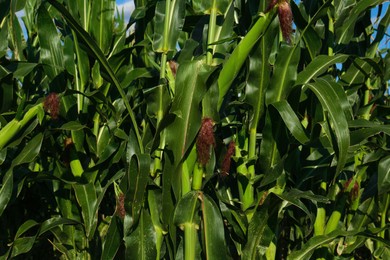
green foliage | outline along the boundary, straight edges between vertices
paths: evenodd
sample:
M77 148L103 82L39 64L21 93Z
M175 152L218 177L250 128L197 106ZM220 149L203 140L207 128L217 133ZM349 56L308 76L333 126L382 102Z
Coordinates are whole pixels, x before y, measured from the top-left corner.
M67 0L0 1L0 99L0 250L0 259L27 258L96 259L354 259L389 258L390 150L389 50L385 46L390 15L390 6L379 0L289 1L295 26L289 42L284 41L280 28L287 10L278 11L278 4L269 10L267 1L198 0L134 1L135 9L127 22L123 10L116 10L115 1ZM201 133L203 118L212 123L214 137ZM205 165L200 163L197 156L202 149L210 159ZM208 138L212 144L197 150L199 138ZM54 96L60 102L52 105L46 97ZM23 24L18 18L17 13L24 10ZM374 8L379 17L372 17Z

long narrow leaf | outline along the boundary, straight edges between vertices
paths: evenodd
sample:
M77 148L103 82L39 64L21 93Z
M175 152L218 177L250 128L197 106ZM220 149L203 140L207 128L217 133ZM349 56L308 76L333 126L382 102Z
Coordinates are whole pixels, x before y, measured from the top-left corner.
M204 234L204 246L206 253L206 259L220 259L222 260L227 259L225 238L223 226L223 221L218 208L214 201L206 194L202 194L202 215L204 226L203 230Z
M242 66L248 55L251 50L261 35L265 32L275 16L275 12L271 11L263 16L261 16L252 28L236 47L226 63L225 63L221 72L218 79L219 94L218 109L222 106L223 99Z
M124 91L108 62L102 51L96 43L90 36L77 22L67 10L66 8L65 8L55 0L48 0L48 2L60 12L68 23L71 28L75 31L82 41L86 43L89 49L100 63L109 76L110 81L114 84L122 98L128 112L130 116L137 139L139 147L142 153L144 150L143 144L139 132L136 119L133 111L131 107Z
M324 110L327 111L336 137L337 147L336 151L338 151L338 160L335 178L336 178L345 165L347 158L348 149L350 144L350 137L348 127L348 123L346 117L344 113L340 113L342 110L341 103L339 98L331 88L321 82L316 82L314 83L310 83L305 85L305 87L309 88L317 97L321 103Z

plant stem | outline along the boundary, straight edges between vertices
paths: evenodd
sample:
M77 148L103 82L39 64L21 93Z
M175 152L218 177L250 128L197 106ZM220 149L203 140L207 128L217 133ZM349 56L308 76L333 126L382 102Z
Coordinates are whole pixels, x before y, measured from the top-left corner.
M167 54L169 45L169 20L171 16L171 0L166 1L165 9L166 15L164 20L163 51L161 58L160 69L160 83L165 80L167 58ZM161 160L163 155L163 149L165 145L165 131L162 131L160 138L160 143L158 148L155 152L154 165L151 175L154 179L156 177L158 172L162 170ZM163 117L164 112L163 107L163 90L164 82L163 86L160 86L158 90L158 109L156 117L157 117L157 130ZM159 179L155 180L159 185Z
M384 228L386 226L387 214L389 208L390 200L390 193L387 193L386 196L386 201L382 212L381 213L381 228ZM385 238L386 230L383 230L380 234L380 235L384 240Z
M249 141L248 158L251 159L252 159L255 157L256 153L256 148L257 130L257 123L253 123L253 128L252 126L250 130ZM248 166L248 177L253 178L255 177L255 164L253 163Z
M157 176L158 172L162 170L161 160L163 155L163 151L165 144L165 133L164 129L161 133L160 139L160 143L158 148L155 152L154 157L155 155L154 162L154 168L151 175L154 179ZM163 89L164 85L163 85L158 88L158 109L156 117L157 117L157 128L159 128L159 126L163 118L164 113L163 104ZM165 75L167 59L167 55L166 53L162 53L161 61L160 76L160 81L165 79ZM160 181L158 180L154 180L158 182Z
M315 218L314 227L314 236L316 236L323 235L325 231L326 213L326 211L323 205L320 205L317 209L316 220ZM320 186L322 190L326 193L326 186L327 186L326 182L321 182Z
M191 223L188 223L184 225L184 236L185 234L184 240L185 244L184 253L184 259L187 260L191 260L195 259L195 254L196 238L197 232L196 234L196 229L195 224Z
M242 210L246 210L247 209L253 204L254 200L254 189L251 183L250 179L250 175L246 166L245 162L242 162L241 164L237 166L237 173L242 176L239 176L238 186L240 199L240 200L242 204L241 205ZM241 154L240 149L237 145L236 147L235 154L236 157L242 157ZM246 139L246 144L243 146L247 146L247 141Z
M334 40L334 20L331 14L331 12L329 9L328 14L328 20L329 18L328 27L328 34L329 32L330 36L328 36L328 54L329 56L333 56L334 54L333 46Z
M187 160L185 160L182 165L182 178L181 182L182 186L182 196L183 196L187 193L191 191L190 173L188 168L188 164Z
M193 174L192 185L192 189L195 190L200 190L202 187L202 182L204 171L204 167L197 162L195 165Z
M213 61L213 56L215 47L210 45L215 41L216 21L217 14L216 1L218 0L213 0L213 6L211 9L210 18L208 28L208 33L207 48L207 52L206 61L208 65L212 65Z

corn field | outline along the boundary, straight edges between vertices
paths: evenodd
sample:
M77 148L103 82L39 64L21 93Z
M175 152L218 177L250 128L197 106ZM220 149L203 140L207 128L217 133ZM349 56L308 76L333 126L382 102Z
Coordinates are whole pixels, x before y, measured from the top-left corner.
M389 93L390 71L390 9L388 1L378 0L134 0L135 8L128 20L114 0L1 0L0 5L0 259L272 259L390 259L390 100Z

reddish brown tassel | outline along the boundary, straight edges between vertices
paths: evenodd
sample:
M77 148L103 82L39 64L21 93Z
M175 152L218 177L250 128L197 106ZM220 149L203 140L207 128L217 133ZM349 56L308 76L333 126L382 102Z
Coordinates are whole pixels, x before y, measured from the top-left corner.
M124 218L126 214L124 203L125 199L125 197L123 193L122 193L118 196L117 201L116 212L118 216L122 219L124 219Z
M196 143L197 155L197 159L199 163L203 166L204 166L209 162L211 154L210 153L212 147L215 146L215 141L213 129L213 121L211 118L205 117L207 118L203 118L200 130L197 139Z
M293 17L290 5L288 1L279 1L278 8L278 15L282 32L283 37L289 44L291 40L292 39L290 39L292 31L292 25Z
M53 119L57 119L59 114L60 105L60 101L57 93L51 92L45 99L43 105L44 110L48 113L49 113L52 118Z
M221 166L221 173L224 177L225 176L229 175L231 162L231 157L233 156L235 149L235 142L233 141L232 140L229 144L227 151L224 158L223 162Z

